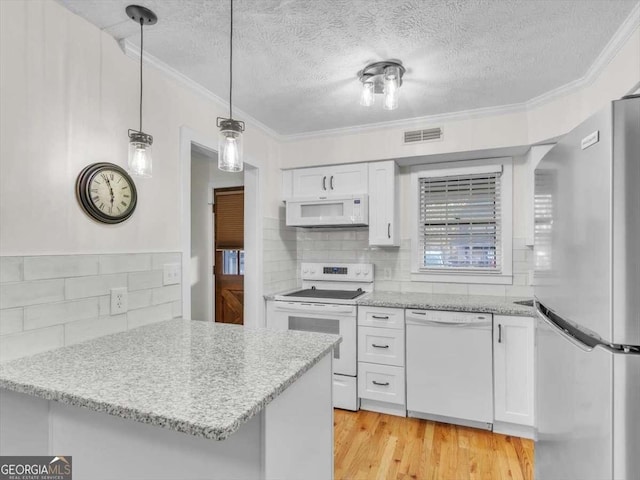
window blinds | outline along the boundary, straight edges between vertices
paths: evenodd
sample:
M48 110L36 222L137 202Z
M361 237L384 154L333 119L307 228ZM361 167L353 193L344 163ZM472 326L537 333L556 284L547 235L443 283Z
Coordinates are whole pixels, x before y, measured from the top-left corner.
M421 268L426 269L487 271L492 272L501 271L502 256L501 241L501 223L500 172L437 177L419 178L420 211L418 237Z
M232 189L217 189L214 191L215 213L215 245L216 249L243 249L244 243L244 190L240 188Z

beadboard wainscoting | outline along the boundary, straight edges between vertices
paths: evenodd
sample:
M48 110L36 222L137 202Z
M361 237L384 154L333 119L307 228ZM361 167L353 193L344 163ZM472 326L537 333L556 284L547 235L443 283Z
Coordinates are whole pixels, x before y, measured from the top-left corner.
M181 316L181 283L163 286L163 265L168 264L181 264L181 253L137 253L135 254L30 256L20 257L0 257L0 361L9 360L98 337ZM127 287L128 312L122 314L110 315L110 288Z
M297 247L297 228L287 227L285 223L284 208L282 208L281 219L265 217L263 226L264 236L264 293L268 294L293 289L298 285L300 276L297 260L298 256Z
M298 262L371 263L375 265L375 289L381 291L391 291L425 293L468 295L488 295L508 297L533 297L533 288L530 282L530 273L533 269L533 248L525 246L525 238L513 237L513 285L498 285L463 283L446 283L411 281L411 248L409 239L402 240L400 248L389 248L371 247L368 243L368 229L298 229L297 238Z

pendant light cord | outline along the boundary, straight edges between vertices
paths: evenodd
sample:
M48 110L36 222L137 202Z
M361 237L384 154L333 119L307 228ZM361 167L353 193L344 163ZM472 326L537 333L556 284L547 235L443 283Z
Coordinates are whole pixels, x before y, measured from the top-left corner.
M142 131L142 116L143 82L143 27L144 19L141 15L140 20L141 43L140 46L140 90L139 113L140 122L139 120L140 127L139 130L140 134Z
M232 119L232 89L233 67L233 0L230 0L230 56L229 58L230 62L230 66L229 79L230 77L229 86L229 119Z

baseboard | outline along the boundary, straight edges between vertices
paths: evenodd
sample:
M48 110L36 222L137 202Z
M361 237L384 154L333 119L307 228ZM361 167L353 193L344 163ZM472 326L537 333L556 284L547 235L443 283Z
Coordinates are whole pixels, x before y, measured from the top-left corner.
M535 440L535 428L531 426L521 425L505 422L494 421L493 428L494 433L498 433L506 435L513 436Z
M360 401L360 409L365 410L397 416L403 417L407 416L406 406L403 404L395 404L373 400L361 398Z

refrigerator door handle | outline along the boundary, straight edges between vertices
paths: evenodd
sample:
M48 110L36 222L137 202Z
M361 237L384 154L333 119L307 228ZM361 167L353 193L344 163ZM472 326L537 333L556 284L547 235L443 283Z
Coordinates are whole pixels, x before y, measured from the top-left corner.
M551 312L547 309L536 299L534 303L535 310L538 316L554 330L567 340L576 346L584 351L588 352L592 350L594 346L590 346L584 343L576 337L569 331L559 325L550 318L546 312Z
M534 304L537 315L559 334L572 343L583 350L588 352L599 346L615 354L623 354L640 355L640 346L634 345L625 345L611 344L607 343L600 338L593 336L581 331L575 327L568 321L546 307L535 298Z

